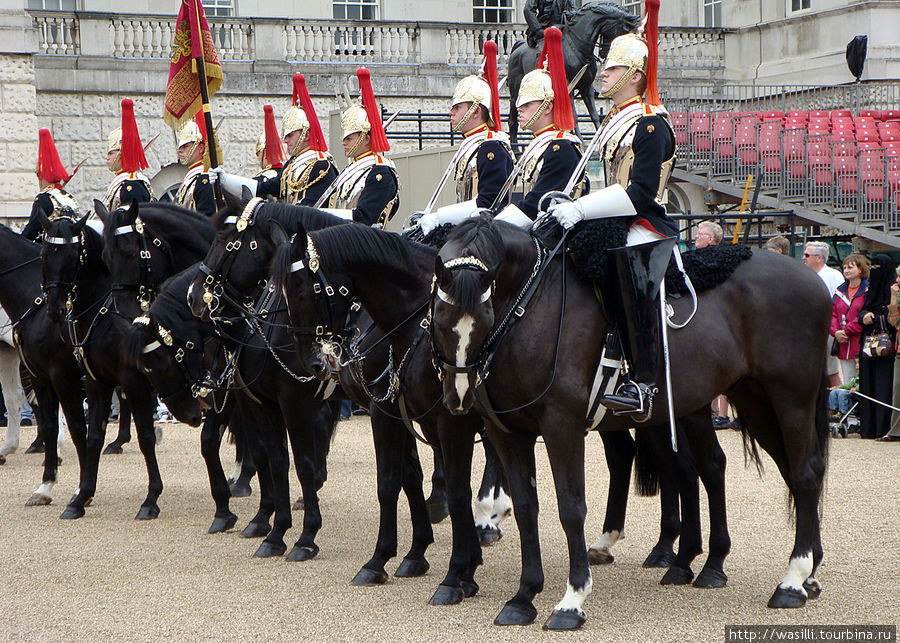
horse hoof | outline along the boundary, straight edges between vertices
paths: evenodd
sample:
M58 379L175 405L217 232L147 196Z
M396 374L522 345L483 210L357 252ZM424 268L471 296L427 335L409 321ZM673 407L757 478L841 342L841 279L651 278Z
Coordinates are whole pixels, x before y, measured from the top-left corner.
M430 604L436 606L446 606L459 604L464 599L464 594L461 587L453 587L441 584L437 589L429 601Z
M135 517L135 520L151 520L157 518L160 512L160 508L156 505L152 505L148 506L141 506L138 512Z
M808 599L816 599L820 596L822 589L820 583L815 579L808 579L804 581L803 586L804 590L806 590Z
M318 554L319 548L316 546L303 546L295 545L287 556L287 560L296 562L300 562L312 559Z
M283 542L273 543L269 541L263 541L257 550L254 555L261 558L276 557L283 556L286 550L286 546Z
M114 454L122 454L123 450L122 445L115 442L112 442L106 446L102 453L103 455Z
M382 570L375 571L366 568L362 568L351 581L351 584L355 586L374 586L387 584L388 576L386 572Z
M425 559L415 560L404 558L394 574L395 577L402 578L417 577L424 576L430 568L429 564Z
M693 583L694 587L705 588L721 588L726 586L727 582L727 576L724 572L712 568L704 567Z
M674 552L670 549L659 548L655 547L644 561L642 566L645 568L668 568L674 563L675 557Z
M52 503L52 498L44 494L39 493L35 492L31 496L26 503L26 506L37 506L48 505Z
M685 585L690 584L694 577L693 572L689 569L685 569L673 566L669 568L660 581L660 585Z
M271 526L267 523L250 522L241 532L240 536L244 538L259 538L267 536L271 530Z
M470 598L476 595L479 589L479 585L473 580L461 580L460 585L466 598Z
M5 455L0 455L0 465L2 465L6 463L6 459Z
M86 514L83 506L72 505L68 505L65 509L60 516L61 519L77 519L82 517Z
M235 483L230 486L230 492L232 497L248 497L252 495L252 489L248 484L240 483L242 484Z
M233 528L237 521L237 517L234 513L230 513L224 517L216 517L209 528L208 533L212 534L225 532Z
M45 447L43 441L37 439L31 443L23 453L29 454L36 453L44 453Z
M806 602L806 596L799 590L792 588L783 588L779 586L768 601L767 607L772 608L799 608L804 606Z
M486 526L476 525L476 530L480 543L482 547L490 546L501 539L503 535L502 531L499 528L492 525Z
M608 549L588 549L588 560L590 565L604 565L613 563L615 559Z
M584 612L578 608L574 610L555 610L543 625L543 630L566 631L578 630L586 621L586 616Z
M519 603L514 603L510 601L504 607L494 620L494 624L503 626L514 625L528 625L534 622L537 615L537 610L532 604L524 605L524 606Z
M449 510L446 502L442 502L440 503L431 503L427 504L427 508L430 522L434 525L439 523L449 516Z

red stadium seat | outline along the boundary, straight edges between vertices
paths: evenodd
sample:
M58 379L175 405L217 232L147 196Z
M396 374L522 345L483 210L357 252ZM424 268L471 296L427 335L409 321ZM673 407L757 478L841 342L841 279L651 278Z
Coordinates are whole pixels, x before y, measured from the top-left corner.
M809 113L809 118L811 119L815 117L819 117L830 118L830 113L826 110L810 110Z
M762 120L766 121L775 120L782 120L784 117L784 112L780 111L765 111L762 115Z
M835 120L835 118L846 117L852 118L852 114L850 110L846 109L842 109L840 110L832 110L830 113L832 120Z
M875 120L881 120L881 110L864 109L866 110L860 110L859 117L870 117Z
M688 120L688 116L686 112L672 112L673 124L673 128L675 132L676 142L677 145L687 145L689 141Z
M891 109L889 110L882 110L881 115L882 121L900 120L900 110L895 110Z
M706 152L710 151L710 116L708 112L691 112L689 118L689 128L690 142L695 151Z
M802 121L807 121L809 117L807 112L802 110L791 110L786 113L786 118L796 118L804 120Z
M871 128L872 129L867 128L865 129L857 129L856 134L856 140L862 142L876 142L880 141L880 136L877 129Z

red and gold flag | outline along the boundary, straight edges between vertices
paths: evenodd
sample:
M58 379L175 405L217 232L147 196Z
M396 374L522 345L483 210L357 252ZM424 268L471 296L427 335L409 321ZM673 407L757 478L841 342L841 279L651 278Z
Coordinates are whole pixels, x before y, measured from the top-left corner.
M209 97L213 95L220 87L223 81L223 72L201 2L201 0L182 0L177 19L164 106L164 120L171 127L176 130L186 121L193 117L202 106L201 91L196 58L204 60L204 68Z

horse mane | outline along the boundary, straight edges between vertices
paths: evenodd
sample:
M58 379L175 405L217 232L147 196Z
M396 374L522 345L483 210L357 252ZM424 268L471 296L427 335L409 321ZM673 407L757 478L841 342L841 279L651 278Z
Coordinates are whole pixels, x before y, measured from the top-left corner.
M173 203L155 201L139 205L139 217L148 229L165 241L176 239L190 251L203 256L215 237L215 231L206 216ZM103 237L106 244L111 244L115 235L115 229L121 225L121 217L124 217L127 211L121 209L110 213L111 220L110 225L104 225Z
M24 237L19 233L13 230L4 224L0 223L0 234L9 238L11 242L20 244L23 248L27 247L32 248L38 252L41 247Z
M84 242L85 255L87 264L97 270L101 276L110 276L108 267L102 257L104 246L104 240L102 235L86 224L82 230ZM60 236L73 236L72 227L76 222L66 217L52 220L51 230L55 229Z
M343 265L377 265L386 269L404 272L418 272L415 253L422 253L434 257L438 252L434 249L405 240L400 235L372 228L362 224L332 226L309 234L318 251L323 268L339 271Z
M310 231L318 230L337 225L350 223L349 221L310 206L292 205L280 201L268 200L258 212L258 216L264 214L266 218L276 221L289 235L294 234L299 230L298 225L302 225L305 230ZM230 215L240 214L246 202L235 200L232 196L226 199L228 206L220 210L209 219L211 225L216 229L220 228L225 218Z
M471 256L480 260L490 269L494 269L500 263L504 244L500 232L488 217L476 217L459 224L447 240L448 244L452 242L460 247L457 257ZM472 312L480 302L483 286L475 270L455 270L452 279L442 284L454 301L463 311Z

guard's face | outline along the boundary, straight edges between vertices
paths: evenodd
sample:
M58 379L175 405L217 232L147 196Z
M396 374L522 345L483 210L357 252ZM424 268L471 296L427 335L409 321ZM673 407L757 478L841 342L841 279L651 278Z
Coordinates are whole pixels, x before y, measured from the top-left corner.
M371 151L371 143L369 134L362 132L356 132L347 135L342 140L342 145L345 156L350 157L352 153L354 158Z
M601 74L602 83L601 84L601 93L608 92L611 88L615 86L626 72L628 68L624 66L615 66L603 70Z
M120 158L120 150L113 150L107 152L106 156L106 160L107 166L110 171L117 174L121 167Z
M183 165L191 166L192 165L201 159L204 152L203 143L198 143L190 142L182 145L178 148L178 152L179 162Z
M285 135L283 140L287 153L291 156L305 149L309 146L309 137L308 132L301 140L301 130L297 130Z
M524 126L539 108L543 101L531 101L522 105L517 108L518 120L520 126Z
M452 106L449 113L451 126L455 130L470 108L472 103L470 102L463 102Z

